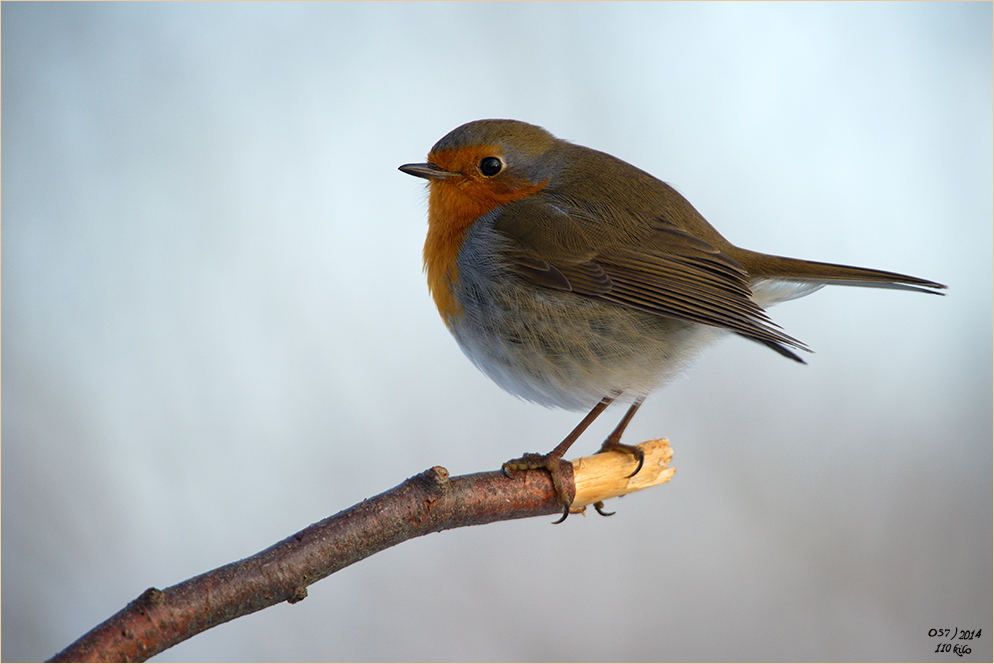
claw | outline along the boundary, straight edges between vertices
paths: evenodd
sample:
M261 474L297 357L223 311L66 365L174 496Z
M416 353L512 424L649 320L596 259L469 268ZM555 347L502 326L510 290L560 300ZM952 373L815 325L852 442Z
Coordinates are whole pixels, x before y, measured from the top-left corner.
M617 512L606 512L602 510L605 506L603 501L598 501L592 505L598 513L603 516L612 516Z
M627 478L633 477L643 468L645 456L643 449L634 445L630 445L612 441L610 439L605 441L599 452L611 451L615 451L631 455L637 461L637 465L635 469Z
M636 469L629 475L626 477L629 478L633 477L642 469L644 462L645 456L644 452L642 448L634 447L636 451L634 455L638 461Z
M552 522L553 525L557 525L562 523L566 520L570 513L569 505L565 505L562 516L556 521Z

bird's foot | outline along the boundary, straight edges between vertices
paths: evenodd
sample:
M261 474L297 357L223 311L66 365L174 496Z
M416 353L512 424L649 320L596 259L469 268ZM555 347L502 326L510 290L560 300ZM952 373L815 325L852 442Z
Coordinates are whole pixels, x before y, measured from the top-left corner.
M599 452L615 451L631 455L637 461L637 465L634 471L626 477L630 478L634 477L643 467L645 455L643 449L635 445L624 444L609 437L602 445ZM598 513L603 513L599 509Z
M542 469L547 470L550 474L557 497L563 508L562 517L553 523L563 523L570 513L570 499L565 475L567 468L572 469L570 462L563 460L561 456L552 452L547 454L531 453L525 453L522 457L505 462L502 466L502 470L505 476L511 479L513 471L522 471Z

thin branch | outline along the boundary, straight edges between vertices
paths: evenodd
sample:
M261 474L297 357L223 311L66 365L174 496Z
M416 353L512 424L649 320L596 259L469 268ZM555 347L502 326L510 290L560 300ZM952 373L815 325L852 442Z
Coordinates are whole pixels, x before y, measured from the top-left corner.
M498 471L449 478L447 469L436 466L401 483L397 487L320 521L253 556L216 569L160 591L153 587L48 661L142 661L212 627L281 602L297 603L307 597L307 586L347 566L408 539L453 528L561 512L547 471L516 472L511 480ZM582 512L585 506L668 481L675 471L667 466L673 455L665 439L641 444L646 456L643 469L633 478L626 477L635 469L630 455L608 452L572 461L573 478L567 478L574 496L570 510Z

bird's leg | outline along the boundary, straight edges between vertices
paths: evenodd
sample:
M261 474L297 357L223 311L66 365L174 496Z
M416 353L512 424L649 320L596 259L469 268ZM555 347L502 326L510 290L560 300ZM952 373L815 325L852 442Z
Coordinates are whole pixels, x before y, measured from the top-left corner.
M606 438L601 448L600 452L613 451L617 451L631 454L637 461L637 467L628 477L632 477L640 471L644 462L644 453L642 449L634 445L623 444L620 442L622 435L636 412L642 404L645 397L638 397L632 404L613 432Z
M618 397L621 393L614 393L603 398L564 439L559 445L547 454L531 453L525 453L522 457L505 462L501 468L506 476L511 477L511 471L545 469L550 473L556 493L564 507L563 517L554 523L560 523L566 519L569 513L570 503L563 476L563 464L569 463L562 459L570 447L606 407Z
M641 447L621 443L620 440L624 431L643 402L645 397L638 397L632 404L613 432L607 437L601 447L600 452L617 451L631 455L638 461L635 469L628 477L632 477L640 471L644 462L644 452ZM611 516L615 512L605 512L603 500L593 504L596 511L603 516Z

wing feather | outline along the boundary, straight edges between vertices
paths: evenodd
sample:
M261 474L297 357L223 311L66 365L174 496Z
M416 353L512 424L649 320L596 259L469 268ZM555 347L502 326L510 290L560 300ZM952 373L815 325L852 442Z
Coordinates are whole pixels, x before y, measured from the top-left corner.
M589 210L573 216L559 204L554 206L523 200L507 206L494 225L512 241L505 255L521 276L540 286L569 291L594 299L658 315L727 329L766 345L786 356L802 362L789 348L808 350L804 344L784 333L752 298L751 279L742 264L703 240L661 218L645 224L641 233L618 234L624 239L595 243L589 231L591 220Z

